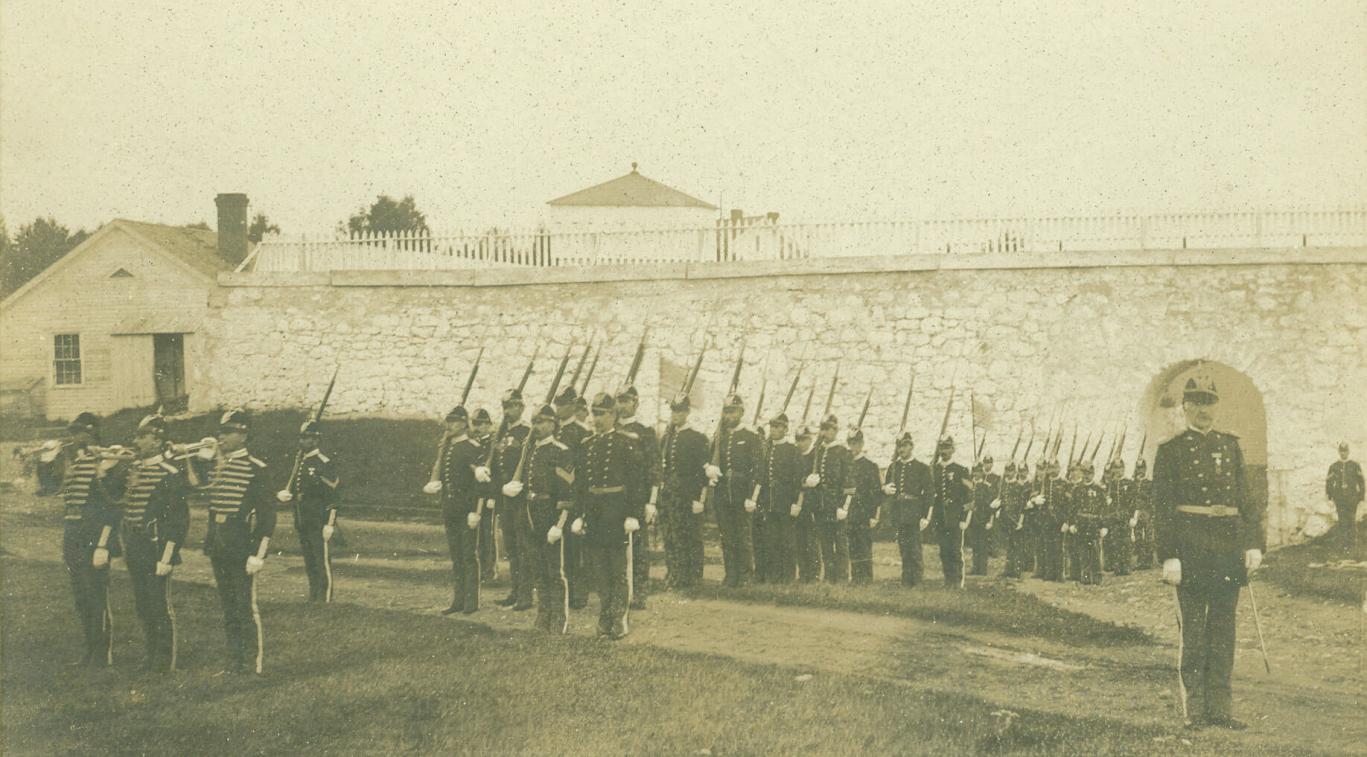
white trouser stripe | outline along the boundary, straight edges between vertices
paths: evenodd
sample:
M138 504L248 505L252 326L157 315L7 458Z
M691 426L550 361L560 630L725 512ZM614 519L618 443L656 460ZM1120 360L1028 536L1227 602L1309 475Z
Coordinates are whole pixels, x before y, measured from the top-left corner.
M333 582L330 561L330 556L329 541L325 538L323 541L323 552L322 556L326 580L325 589L325 602L331 602L333 594Z
M257 653L255 661L255 671L259 675L262 671L264 652L264 641L263 632L257 600L257 576L252 574L249 578L250 584L250 598L252 618L256 629L257 647Z
M171 645L170 670L176 671L177 649L175 615L172 603L171 588L171 575L165 576L164 593L167 614L170 624Z

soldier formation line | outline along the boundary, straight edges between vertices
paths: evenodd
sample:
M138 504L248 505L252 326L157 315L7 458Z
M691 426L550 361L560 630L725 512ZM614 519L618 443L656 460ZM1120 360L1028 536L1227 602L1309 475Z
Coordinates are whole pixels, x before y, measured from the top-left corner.
M724 586L817 581L867 583L873 579L872 533L884 518L895 526L904 586L923 582L922 541L935 542L946 587L963 589L964 574L987 575L991 555L1004 548L1003 576L1099 584L1105 571L1121 574L1162 564L1163 578L1174 586L1183 643L1179 675L1188 724L1241 726L1231 715L1229 675L1234 656L1234 605L1263 552L1262 515L1246 493L1238 439L1211 429L1218 390L1205 377L1189 381L1182 397L1190 428L1158 447L1152 482L1141 454L1126 477L1123 432L1113 440L1098 482L1094 465L1102 439L1077 451L1077 428L1062 466L1063 424L1052 418L1033 469L1034 431L1020 456L1021 433L1000 476L974 435L971 469L954 462L956 443L946 432L956 392L952 386L931 464L917 460L906 422L915 380L910 379L893 459L882 467L864 453L867 404L841 443L839 420L829 412L838 370L815 429L808 426L814 387L791 440L787 410L800 379L800 365L778 410L762 425L764 388L749 427L737 388L744 361L743 343L719 420L710 435L689 427L690 395L703 360L702 351L670 404L670 418L661 434L635 419L639 397L634 385L647 341L644 335L620 389L585 398L598 359L586 347L567 383L568 349L529 423L522 418L532 363L501 399L502 420L466 406L481 360L474 361L459 403L447 415L425 492L439 499L452 567L452 599L444 614L477 612L493 565L494 528L500 528L511 571L511 592L496 604L536 612L537 629L565 634L573 610L585 607L591 589L599 595L597 633L611 640L628 635L631 611L647 608L650 524L663 538L667 587L680 591L699 585L703 574L703 522L710 510L720 532ZM334 592L329 544L336 530L340 480L333 461L320 448L322 415L337 377L301 431L287 487L268 492L263 462L249 453L250 417L240 409L222 414L217 436L189 445L168 443L164 418L152 414L139 423L130 447L98 447L98 418L85 412L72 421L66 443L64 553L85 638L85 664L112 664L108 561L124 554L145 632L147 670L175 669L176 635L170 582L188 534L190 497L202 497L209 513L205 546L222 600L229 672L261 673L265 654L256 583L276 527L277 503L291 506L305 562L309 601L330 602ZM1334 492L1346 491L1351 472L1361 501L1361 471L1342 462Z

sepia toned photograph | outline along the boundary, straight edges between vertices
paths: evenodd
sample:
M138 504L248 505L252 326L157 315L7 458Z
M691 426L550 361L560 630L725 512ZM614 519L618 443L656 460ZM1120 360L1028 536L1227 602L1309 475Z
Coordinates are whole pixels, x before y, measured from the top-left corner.
M1367 755L1367 534L1362 531L1367 408L1367 4L1352 0L1286 4L1191 2L548 3L3 0L0 4L0 753L7 755Z

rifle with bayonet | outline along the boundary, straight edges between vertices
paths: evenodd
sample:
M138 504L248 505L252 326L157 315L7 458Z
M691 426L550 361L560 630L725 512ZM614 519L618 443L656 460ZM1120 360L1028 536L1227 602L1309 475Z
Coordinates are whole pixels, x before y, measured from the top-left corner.
M291 472L285 488L276 494L280 502L289 502L293 497L293 489L296 483L303 461L303 450L297 450L295 456ZM311 418L312 422L316 423L320 421L332 393L341 365L337 366L321 400ZM187 469L193 469L193 465L187 465Z
M819 430L813 437L812 456L812 466L807 477L805 478L796 503L796 509L799 514L804 504L807 487L807 481L811 476L816 474L823 457L822 452L824 451ZM829 414L838 380L840 367L837 363L832 379L825 406L821 416L823 420ZM815 387L815 381L812 387L812 392L808 395L807 405L804 409L803 421L805 425Z
M939 441L945 438L955 396L957 380L957 366L956 364L955 376L952 380L946 408L939 431L935 439L935 450L932 465L938 464L939 454ZM925 517L920 521L920 527L923 531L933 520L934 512L934 503L933 499Z
M439 477L440 473L440 468L445 458L450 439L449 431L444 429L438 445L438 454L432 468L428 483L424 488L424 492L434 494L440 491L441 485ZM458 406L463 407L467 401L481 364L485 348L481 347L472 366L459 402Z

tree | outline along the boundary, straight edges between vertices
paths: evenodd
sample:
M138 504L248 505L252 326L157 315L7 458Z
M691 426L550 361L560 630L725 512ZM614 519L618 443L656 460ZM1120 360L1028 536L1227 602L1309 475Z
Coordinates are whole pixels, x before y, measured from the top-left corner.
M338 225L339 232L344 234L408 232L425 232L429 230L424 214L417 209L413 195L408 195L398 202L386 195L380 195L368 209L362 207L345 222Z
M248 239L253 243L259 243L267 234L279 234L281 230L279 226L271 222L265 214L257 213L253 218L248 230Z
M90 235L82 229L73 233L50 217L36 219L31 223L22 226L12 240L4 233L3 254L0 254L0 296L7 295L17 289L82 242Z

